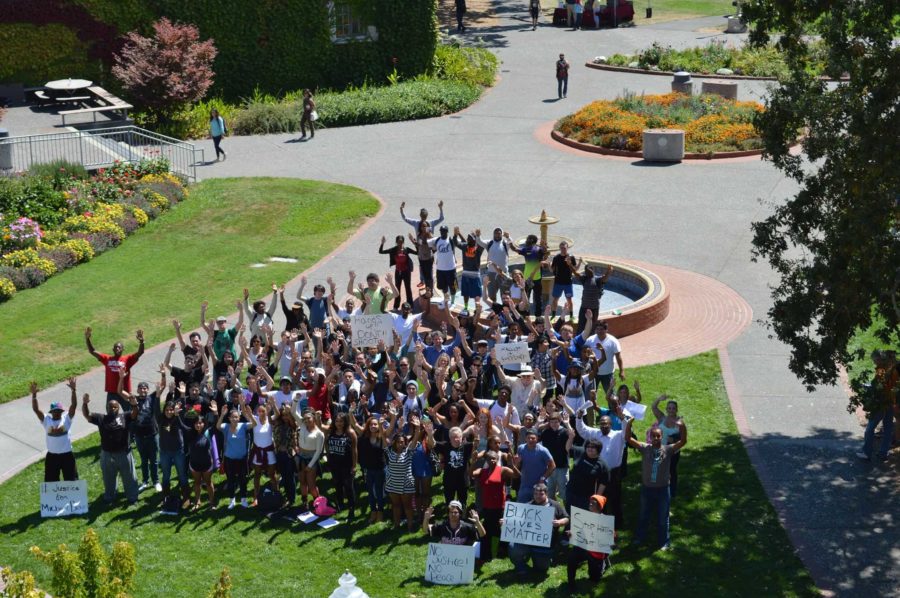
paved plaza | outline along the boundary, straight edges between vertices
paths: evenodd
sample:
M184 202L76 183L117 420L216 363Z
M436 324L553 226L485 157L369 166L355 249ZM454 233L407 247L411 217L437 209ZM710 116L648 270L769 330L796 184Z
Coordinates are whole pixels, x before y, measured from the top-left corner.
M444 200L448 223L462 228L502 226L518 236L535 230L526 220L544 209L561 220L552 231L575 238L574 254L588 253L692 272L716 280L740 295L752 311L750 325L719 349L726 385L742 436L770 498L818 586L841 595L895 595L900 581L900 524L892 517L898 469L896 456L887 465L871 465L854 460L863 435L857 419L846 412L847 396L841 388L820 388L809 394L787 369L788 349L770 336L762 320L770 304L768 285L777 279L765 263L751 263L751 225L797 189L769 164L758 160L694 162L663 166L575 153L550 142L544 126L594 99L615 97L625 91L667 93L670 78L591 70L582 64L595 56L635 50L656 41L675 46L701 45L718 36L736 44L743 36L717 35L709 31L726 23L719 17L612 30L574 32L545 25L532 33L523 2L501 1L491 26L473 27L467 37L480 36L502 59L500 81L476 105L456 115L429 120L320 131L310 143L291 143L298 135L234 137L223 140L228 160L198 169L199 177L280 176L318 179L360 186L375 193L384 203L384 211L341 249L307 272L313 282L333 273L342 287L348 270L385 272L388 260L376 252L381 237L408 232L398 213L403 200L410 215L423 206L436 213L438 200ZM0 480L41 456L45 442L26 398L0 406ZM557 102L553 63L562 51L572 64L568 98ZM138 379L153 379L167 343L149 350L136 369ZM79 388L98 394L102 389L102 371L95 370L80 379ZM761 99L766 82L741 82L739 99ZM60 385L42 394L42 403L54 398L67 400L67 389ZM93 431L79 415L73 428L74 437ZM630 362L630 338L622 342L626 370ZM96 339L98 350L106 351L116 339ZM666 391L643 380L647 396ZM688 397L680 407L690 423L691 405ZM748 552L766 551L767 546L746 546ZM647 350L646 341L634 354Z

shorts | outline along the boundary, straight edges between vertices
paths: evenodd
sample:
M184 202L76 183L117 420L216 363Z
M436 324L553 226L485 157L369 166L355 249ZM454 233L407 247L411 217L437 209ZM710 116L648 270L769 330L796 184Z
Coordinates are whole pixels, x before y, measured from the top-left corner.
M463 274L460 281L460 288L461 294L465 297L481 297L483 294L482 282L478 276L469 276Z
M202 473L200 474L208 473L212 473L214 470L214 465L212 464L211 463L208 469L199 469L199 470L194 468L193 465L189 465L189 468L192 473Z
M561 297L565 293L566 298L573 298L573 284L564 284L554 283L552 290L552 297L557 299Z
M457 287L456 272L455 270L436 270L436 286L442 291L455 292Z
M251 463L255 466L272 465L276 465L276 455L272 446L263 448L254 446L252 449Z
M301 454L297 456L300 466L301 471L309 469L316 470L317 466L309 466L312 460L312 456L306 456Z

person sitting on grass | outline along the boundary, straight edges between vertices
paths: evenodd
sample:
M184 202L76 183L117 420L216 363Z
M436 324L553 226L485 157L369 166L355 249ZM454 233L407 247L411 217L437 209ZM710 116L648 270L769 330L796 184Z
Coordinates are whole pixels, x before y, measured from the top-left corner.
M529 572L527 561L531 558L533 571L545 576L551 564L553 551L558 544L559 530L565 528L569 522L569 518L565 510L559 503L548 498L546 484L539 482L532 487L532 493L533 499L527 504L541 506L551 506L554 510L552 525L551 545L547 547L510 543L508 549L510 558L517 574L524 574Z
M54 402L50 404L49 412L45 415L40 409L37 401L38 386L36 382L31 382L30 388L32 397L32 410L45 428L47 452L44 464L44 482L55 482L60 480L61 473L64 481L74 481L79 479L69 431L77 409L76 378L70 377L67 384L71 391L71 401L67 413L61 403Z
M448 520L444 523L431 525L430 521L433 515L433 507L429 506L424 512L422 526L422 530L425 535L436 540L439 544L463 545L472 546L479 539L484 537L486 533L477 511L473 509L469 511L469 519L470 523L462 520L463 505L458 501L454 500L448 504Z

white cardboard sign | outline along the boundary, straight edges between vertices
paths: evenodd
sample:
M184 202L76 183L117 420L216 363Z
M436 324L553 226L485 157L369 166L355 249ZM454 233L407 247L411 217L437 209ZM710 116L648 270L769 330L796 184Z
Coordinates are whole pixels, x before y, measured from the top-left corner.
M429 543L425 574L425 580L436 584L451 585L469 584L473 582L475 557L475 546Z
M386 347L390 347L393 343L393 334L394 332L393 321L390 315L386 314L361 314L359 315L351 316L352 336L352 342L354 347L373 347L377 346L379 340L383 341Z
M527 545L547 547L551 545L553 526L554 508L548 504L543 506L512 502L507 502L504 511L504 519L501 536L501 541Z
M573 506L571 510L572 516L570 521L571 525L571 544L593 552L612 553L611 546L614 542L614 526L615 520L612 516L595 513Z
M521 363L525 364L530 363L530 358L528 344L525 342L517 342L513 343L499 343L494 345L494 349L498 362L502 365Z
M624 407L624 411L633 417L637 420L642 420L644 419L647 406L628 400Z
M40 509L42 517L56 517L88 513L87 480L77 480L75 481L47 482L40 484Z

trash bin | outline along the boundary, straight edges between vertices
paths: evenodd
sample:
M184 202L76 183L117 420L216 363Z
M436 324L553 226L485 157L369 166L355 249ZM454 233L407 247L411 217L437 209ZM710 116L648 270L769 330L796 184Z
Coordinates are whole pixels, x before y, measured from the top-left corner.
M0 128L0 170L10 170L13 168L12 153L12 144L8 143L4 143L4 140L10 137L8 130L4 128Z

